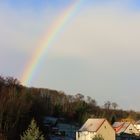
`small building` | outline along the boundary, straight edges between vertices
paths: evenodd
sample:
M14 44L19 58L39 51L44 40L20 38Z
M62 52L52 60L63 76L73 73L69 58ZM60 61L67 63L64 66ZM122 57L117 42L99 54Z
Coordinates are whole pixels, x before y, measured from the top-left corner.
M131 123L129 122L115 122L113 125L113 127L116 132L116 136L117 140L119 140L123 138L135 139L133 138L140 135L139 134L139 133L135 126Z
M74 125L66 123L58 123L57 126L60 132L63 132L64 135L68 137L70 137L74 139L75 137L75 133L78 129L79 128Z
M85 123L76 133L76 140L91 140L97 135L101 135L104 139L105 140L115 140L115 132L113 128L106 119L98 119L90 118L92 119L88 119Z
M139 136L139 132L133 124L129 122L115 122L113 125L114 130L115 130L117 135L124 134L128 134L132 135Z
M43 121L44 131L46 133L54 133L58 132L58 129L56 127L58 120L57 118L53 117L44 117Z
M56 126L58 119L59 118L51 117L44 117L43 124L44 122L44 126L52 126L50 127Z

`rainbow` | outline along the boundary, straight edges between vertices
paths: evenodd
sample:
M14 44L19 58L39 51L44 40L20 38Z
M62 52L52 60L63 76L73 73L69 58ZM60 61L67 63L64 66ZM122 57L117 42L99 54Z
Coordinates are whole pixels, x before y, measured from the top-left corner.
M83 0L75 0L69 7L64 10L62 15L53 23L47 32L41 40L38 46L35 50L33 54L30 59L30 60L25 67L26 67L22 74L20 79L21 83L22 84L28 86L31 82L32 79L35 74L36 70L38 66L41 62L42 59L44 55L47 50L48 47L51 47L52 43L56 40L55 39L59 37L60 33L64 28L69 20L77 13L77 9L78 11Z

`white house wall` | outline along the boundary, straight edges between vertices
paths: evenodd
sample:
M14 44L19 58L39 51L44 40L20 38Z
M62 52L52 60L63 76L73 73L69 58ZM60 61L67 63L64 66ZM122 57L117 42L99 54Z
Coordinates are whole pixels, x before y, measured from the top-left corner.
M97 134L94 132L83 131L81 132L76 132L76 140L92 140L92 138Z
M140 134L140 124L135 124L137 125L134 125L138 130Z

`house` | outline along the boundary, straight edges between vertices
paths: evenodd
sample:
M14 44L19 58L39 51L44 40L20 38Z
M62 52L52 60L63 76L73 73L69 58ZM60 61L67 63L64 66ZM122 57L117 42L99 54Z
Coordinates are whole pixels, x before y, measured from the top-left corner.
M55 126L57 124L58 118L52 117L44 117L43 124L44 122L44 126Z
M78 128L75 124L70 123L66 120L63 118L59 118L48 116L44 117L43 123L44 125L44 133L45 131L48 135L49 133L49 139L52 140L73 140L75 138L76 130L78 130L79 126Z
M63 132L64 135L68 137L75 138L75 133L77 129L78 131L78 126L77 128L74 124L62 123L58 123L57 126L60 132Z
M133 124L129 122L115 122L113 125L114 130L115 130L117 135L123 134L127 134L139 136L139 132Z
M92 119L88 119L85 123L76 133L76 140L91 140L97 135L101 135L104 139L105 140L115 140L115 132L113 128L106 119L98 119L90 118Z
M54 117L46 117L48 116L44 117L43 121L44 131L46 133L55 133L59 130L56 128L56 125L58 121L58 119Z

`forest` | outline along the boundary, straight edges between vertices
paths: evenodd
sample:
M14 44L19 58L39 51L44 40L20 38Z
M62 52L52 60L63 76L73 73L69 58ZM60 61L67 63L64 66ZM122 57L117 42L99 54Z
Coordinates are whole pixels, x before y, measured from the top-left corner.
M85 97L82 93L77 93L74 95L68 95L62 91L52 90L53 89L42 88L26 87L20 84L20 81L15 78L11 77L6 77L0 76L0 139L15 140L13 139L19 140L20 137L27 128L33 118L36 120L37 124L42 132L44 132L43 123L43 116L51 116L60 118L64 118L70 122L78 124L80 126L90 117L102 118L106 118L110 123L112 123L117 120L125 119L138 120L140 119L140 113L132 110L127 111L119 108L117 103L109 101L106 101L103 106L99 106L96 100L89 96ZM94 97L94 92L93 95Z

